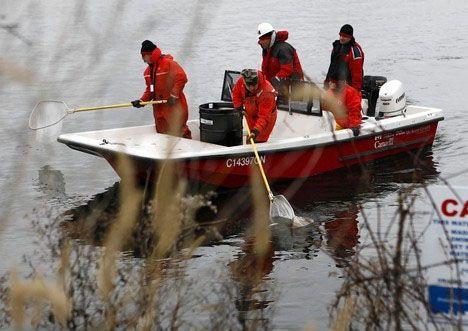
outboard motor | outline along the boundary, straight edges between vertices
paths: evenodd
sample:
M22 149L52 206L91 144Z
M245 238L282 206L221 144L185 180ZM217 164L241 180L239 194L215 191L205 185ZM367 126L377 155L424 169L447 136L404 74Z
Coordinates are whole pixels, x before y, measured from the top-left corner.
M233 109L233 103L223 102L214 102L200 105L199 107L200 123L200 141L227 146L231 146L242 145L243 130L242 119L242 113Z
M401 115L406 111L406 95L403 83L397 80L391 80L383 85L380 90L379 94L379 98L376 109L378 115L375 117L380 118L386 118Z
M375 116L375 109L376 105L379 95L379 91L382 85L384 85L387 81L386 77L380 76L364 76L363 79L362 96L363 100L367 98L367 110L364 115L371 116Z

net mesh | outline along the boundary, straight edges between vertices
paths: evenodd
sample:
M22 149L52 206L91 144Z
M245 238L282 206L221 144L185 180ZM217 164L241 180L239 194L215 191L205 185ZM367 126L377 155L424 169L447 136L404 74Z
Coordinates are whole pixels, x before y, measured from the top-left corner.
M60 101L39 101L33 109L30 115L29 120L29 129L35 130L49 127L59 122L67 115L67 111L68 107L64 102Z
M282 194L278 196L274 196L272 201L270 205L270 218L273 223L277 223L291 225L295 217L294 211L291 206L287 200Z

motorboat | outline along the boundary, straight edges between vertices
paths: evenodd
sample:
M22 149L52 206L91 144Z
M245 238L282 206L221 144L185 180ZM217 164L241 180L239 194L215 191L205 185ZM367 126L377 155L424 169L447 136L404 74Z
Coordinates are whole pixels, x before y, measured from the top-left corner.
M421 149L433 144L439 121L443 120L443 111L439 109L406 104L406 92L402 83L396 80L387 81L376 76L367 76L363 97L364 114L359 135L355 136L350 128L336 131L333 116L330 112L322 111L319 100L313 99L290 100L279 106L277 121L268 142L257 145L263 167L270 182L285 182L303 179L393 155ZM156 133L154 124L65 134L59 136L58 141L76 150L98 156L107 160L119 176L123 176L118 167L119 158L123 156L128 158L135 168L134 173L139 181L150 183L155 182L162 164L169 159L178 169L178 174L189 181L219 188L237 188L248 185L256 161L251 146L244 141L247 133L238 122L238 115L230 138L216 126L217 121L225 122L225 115L232 117L233 109L230 100L230 90L238 76L239 72L225 71L221 102L212 102L200 106L200 118L191 120L187 123L192 133L192 140ZM226 128L234 125L228 123Z

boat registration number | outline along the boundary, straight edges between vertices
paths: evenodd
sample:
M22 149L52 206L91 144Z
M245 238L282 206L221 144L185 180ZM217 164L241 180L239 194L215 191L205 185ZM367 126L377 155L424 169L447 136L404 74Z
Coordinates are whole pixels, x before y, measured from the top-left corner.
M251 157L230 158L226 160L226 166L227 168L248 166L252 164L259 164L254 156L249 156ZM264 156L266 155L260 156L261 163L263 163L264 164L266 160L266 156Z

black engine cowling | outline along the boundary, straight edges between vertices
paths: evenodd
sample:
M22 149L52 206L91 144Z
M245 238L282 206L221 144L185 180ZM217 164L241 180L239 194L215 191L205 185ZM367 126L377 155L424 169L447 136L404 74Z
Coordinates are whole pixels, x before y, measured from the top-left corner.
M379 91L382 85L383 85L387 82L387 78L382 76L363 76L362 98L368 100L368 105L367 116L375 116L375 109L376 105L379 95Z

